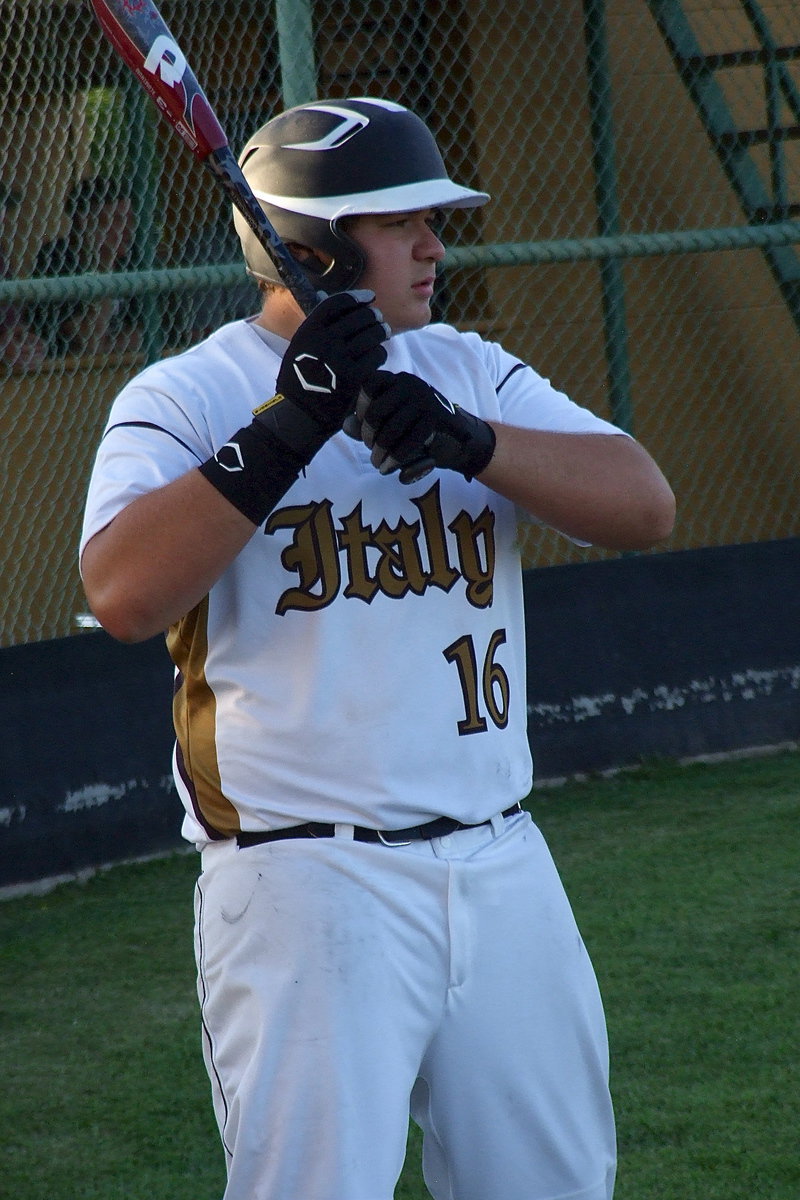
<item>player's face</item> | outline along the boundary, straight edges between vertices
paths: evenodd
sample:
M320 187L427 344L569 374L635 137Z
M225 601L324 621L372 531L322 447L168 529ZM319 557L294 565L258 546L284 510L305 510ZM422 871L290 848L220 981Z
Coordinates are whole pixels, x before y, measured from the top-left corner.
M366 253L367 266L357 285L375 292L377 305L394 333L425 327L431 320L430 302L433 294L437 263L443 259L445 250L435 231L439 216L438 210L428 209L414 212L359 216L348 228L348 233Z

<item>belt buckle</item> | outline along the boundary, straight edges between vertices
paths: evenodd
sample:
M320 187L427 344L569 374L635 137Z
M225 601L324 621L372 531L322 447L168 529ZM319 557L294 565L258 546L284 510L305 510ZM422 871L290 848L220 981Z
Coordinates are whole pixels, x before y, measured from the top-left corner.
M376 833L381 843L389 847L403 847L411 845L412 839L404 840L390 840L384 831L376 830Z

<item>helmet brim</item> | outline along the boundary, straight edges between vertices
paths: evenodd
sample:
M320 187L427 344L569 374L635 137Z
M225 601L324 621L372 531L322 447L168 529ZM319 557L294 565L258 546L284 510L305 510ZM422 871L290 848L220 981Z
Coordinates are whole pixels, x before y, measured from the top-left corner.
M447 208L474 208L484 204L491 198L488 194L457 185L446 178L411 183L356 194L318 197L303 197L285 196L254 189L254 194L258 199L282 209L329 221L351 215L385 214Z

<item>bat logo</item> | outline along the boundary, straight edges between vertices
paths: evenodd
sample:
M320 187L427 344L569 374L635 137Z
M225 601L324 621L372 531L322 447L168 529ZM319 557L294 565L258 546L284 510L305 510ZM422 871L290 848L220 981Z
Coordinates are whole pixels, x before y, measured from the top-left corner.
M153 42L143 64L144 69L154 75L159 73L163 81L172 86L177 86L181 82L187 67L186 59L179 47L168 35L160 34Z

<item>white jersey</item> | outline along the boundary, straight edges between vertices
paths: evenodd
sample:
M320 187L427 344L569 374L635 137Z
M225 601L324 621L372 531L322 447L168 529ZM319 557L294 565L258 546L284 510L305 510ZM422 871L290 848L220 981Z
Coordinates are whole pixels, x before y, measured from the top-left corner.
M442 816L478 823L527 795L533 780L527 733L523 603L515 505L475 480L468 482L455 471L436 471L410 487L373 469L366 447L341 432L327 442L199 606L168 632L168 643L177 671L175 776L186 811L183 834L199 846L248 830L265 830L314 820L397 829ZM131 501L206 461L272 393L285 344L248 320L231 323L189 351L151 366L126 386L113 405L89 489L81 547ZM391 338L386 369L418 374L464 408L488 420L541 430L617 434L621 431L574 403L501 347L443 324Z

